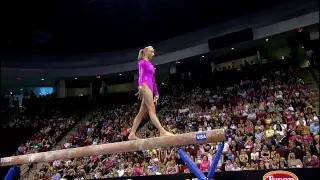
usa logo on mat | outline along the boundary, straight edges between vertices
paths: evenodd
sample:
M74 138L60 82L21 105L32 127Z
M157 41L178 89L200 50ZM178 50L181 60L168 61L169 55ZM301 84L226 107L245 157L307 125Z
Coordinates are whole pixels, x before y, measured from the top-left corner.
M280 171L273 171L269 172L263 176L263 180L299 180L299 179L296 175L292 173L287 171L283 171L279 170Z
M198 133L200 134L196 134L196 141L203 141L207 140L207 134L205 133Z

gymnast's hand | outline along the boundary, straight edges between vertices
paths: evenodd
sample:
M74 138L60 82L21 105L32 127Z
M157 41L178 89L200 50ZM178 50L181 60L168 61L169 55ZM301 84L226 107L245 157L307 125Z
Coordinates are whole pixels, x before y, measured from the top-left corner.
M157 95L154 97L154 102L156 106L159 98L159 95Z
M142 95L143 91L142 87L139 87L138 91L139 92L134 95L139 97L137 98L140 100L142 100Z

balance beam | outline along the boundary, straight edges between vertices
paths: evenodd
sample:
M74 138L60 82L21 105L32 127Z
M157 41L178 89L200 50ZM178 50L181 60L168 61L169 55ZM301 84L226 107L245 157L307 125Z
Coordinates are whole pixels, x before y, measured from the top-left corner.
M215 129L217 130L179 134L171 136L157 137L137 140L112 143L99 145L94 145L83 147L67 149L52 151L37 153L9 157L1 158L0 167L40 162L48 162L60 159L66 159L82 157L98 155L110 154L124 152L130 152L149 149L160 148L172 147L197 144L204 144L213 142L217 142L226 141L226 137L224 129Z

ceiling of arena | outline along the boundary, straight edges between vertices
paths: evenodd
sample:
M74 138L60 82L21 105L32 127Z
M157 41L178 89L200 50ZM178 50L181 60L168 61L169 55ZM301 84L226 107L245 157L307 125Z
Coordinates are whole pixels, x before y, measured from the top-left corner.
M149 44L193 31L234 18L275 6L290 1L288 0L278 0L260 1L256 3L246 0L239 1L231 0L218 1L200 0L141 0L137 1L121 0L35 0L31 1L6 1L7 8L4 8L7 19L2 27L1 43L3 48L2 51L9 53L73 54L78 53L106 52Z
M195 68L202 65L202 63L214 61L216 63L224 62L238 59L256 54L257 49L263 50L262 49L273 51L276 49L283 49L283 47L287 47L287 37L295 31L291 31L271 36L269 37L269 41L267 42L263 39L256 40L234 45L235 46L224 48L218 51L212 51L208 53L180 60L179 66L183 68ZM12 91L14 89L18 91L22 88L27 87L37 87L44 86L49 87L54 86L56 80L55 78L41 77L36 77L32 78L28 77L22 77L22 80L17 80L16 77L7 77L1 76L1 88L8 88L7 92ZM102 75L100 80L104 80L109 83L112 82L117 82L117 83L126 81L128 82L133 80L133 76L137 74L137 70L133 71L129 71L120 73L112 74ZM169 68L176 66L175 62L170 62L172 63L163 64L155 67L157 68L156 73L157 77L156 78L158 82L165 81L168 77ZM78 77L60 78L68 81L77 79L76 81L91 81L97 78L93 76L88 77L84 76L85 77ZM278 57L280 57L286 54L283 52L278 52ZM229 49L234 47L234 50ZM270 54L276 54L271 52L270 52Z

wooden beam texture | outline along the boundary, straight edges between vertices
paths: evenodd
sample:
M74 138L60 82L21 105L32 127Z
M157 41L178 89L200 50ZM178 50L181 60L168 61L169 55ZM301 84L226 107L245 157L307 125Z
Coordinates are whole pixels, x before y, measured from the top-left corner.
M83 157L96 155L109 154L124 152L130 152L148 149L159 148L182 146L186 145L201 144L216 142L226 141L226 138L224 129L216 129L216 130L178 134L173 136L169 136L150 138L130 141L126 141L106 144L67 149L52 151L30 154L1 158L0 166L8 166L39 162L47 162L60 159L65 159Z

